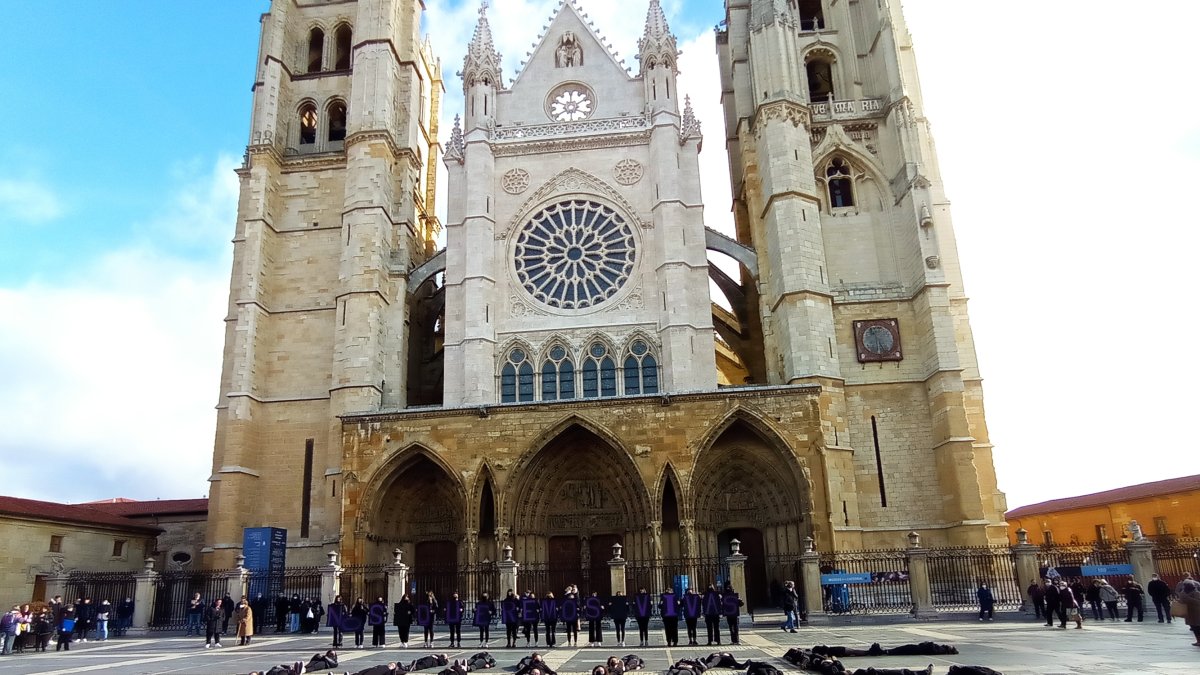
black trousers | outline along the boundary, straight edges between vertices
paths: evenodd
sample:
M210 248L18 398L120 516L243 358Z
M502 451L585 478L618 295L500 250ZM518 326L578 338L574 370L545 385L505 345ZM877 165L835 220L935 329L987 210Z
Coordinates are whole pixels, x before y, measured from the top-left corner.
M435 638L434 627L432 623L431 624L423 627L424 640L428 642L433 642Z
M685 621L687 636L689 644L695 644L697 640L697 629L698 617L696 618L685 617Z
M1105 604L1108 612L1109 618L1115 621L1119 618L1118 601L1106 601Z
M372 641L372 646L383 646L386 644L386 640L385 636L386 626L381 623L372 627L373 636Z
M452 645L461 644L461 623L448 623L450 641Z
M1131 621L1136 610L1137 622L1142 622L1144 618L1142 603L1139 601L1129 602L1127 599L1127 610L1126 621Z
M544 623L545 642L547 646L554 646L556 643L556 621L548 621Z
M1047 626L1053 625L1055 613L1058 613L1065 623L1065 612L1061 611L1060 606L1056 605L1046 605L1044 618Z
M639 636L639 640L645 643L649 643L648 632L649 617L636 617L636 622L638 626Z
M1044 618L1046 610L1046 608L1044 600L1034 600L1033 603L1035 614L1039 619Z
M479 633L479 637L480 641L485 643L490 641L490 624L485 624L478 627Z
M730 640L732 644L739 644L739 618L736 614L732 616L727 616L726 619L728 631L730 636Z
M1157 614L1158 621L1162 623L1164 620L1171 623L1172 617L1170 611L1170 602L1169 598L1152 598Z
M625 635L626 619L614 619L613 622L617 642L623 642L625 639Z
M364 631L361 627L360 629L355 631L354 634L355 646L362 646L364 643Z
M402 643L406 643L409 641L411 629L411 624L398 624L397 626L399 638Z
M720 619L719 615L705 615L705 620L707 632L708 644L721 644L720 631Z
M603 636L602 621L598 619L596 620L589 619L588 624L589 642L598 644L603 642Z
M678 617L663 617L664 632L668 646L676 646L678 642Z
M1094 620L1100 621L1104 619L1104 610L1102 601L1098 600L1089 601L1092 609Z
M338 647L342 646L343 635L343 631L336 624L333 628L333 638L332 647Z
M513 623L505 624L506 642L509 647L514 647L518 638L518 630L519 624Z
M538 624L535 622L526 622L522 624L522 629L523 635L527 643L530 641L531 632L532 634L532 638L535 645L539 642L539 633Z
M577 644L579 631L578 626L578 619L570 621L564 621L563 623L567 639L569 643Z

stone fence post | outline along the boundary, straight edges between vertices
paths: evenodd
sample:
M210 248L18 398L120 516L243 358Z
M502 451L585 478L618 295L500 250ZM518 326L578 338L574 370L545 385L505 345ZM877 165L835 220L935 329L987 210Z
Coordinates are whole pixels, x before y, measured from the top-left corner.
M340 594L340 577L343 569L337 563L339 553L332 551L327 553L329 560L328 565L323 567L321 571L321 597L320 601L323 605L332 603L334 597Z
M726 558L729 570L729 577L728 582L735 594L745 602L748 602L746 587L745 565L748 557L740 552L741 542L737 539L733 539L730 543L731 554Z
M55 573L47 577L46 588L46 598L47 602L57 596L62 596L65 602L71 602L74 600L66 598L66 593L69 576L64 570L57 570Z
M811 616L823 612L824 590L821 583L820 566L820 555L815 548L815 543L812 537L805 537L805 552L801 555L802 581L804 593L804 601L806 613Z
M403 552L399 547L393 550L394 557L386 572L387 584L388 602L393 605L401 599L407 590L408 569L406 564L402 560ZM366 600L370 602L371 598Z
M1142 538L1132 540L1125 545L1133 571L1132 578L1140 584L1145 589L1151 579L1151 575L1156 572L1153 554L1155 546L1153 541ZM1142 596L1143 612L1154 607L1149 604L1149 594L1145 592Z
M1040 577L1040 569L1038 561L1039 548L1029 543L1027 531L1022 528L1017 531L1018 544L1012 547L1016 577L1021 598L1020 612L1033 611L1032 605L1026 591L1030 583L1036 584Z
M144 561L144 569L135 576L134 611L131 624L125 634L132 636L148 635L153 616L156 598L159 574L154 569L154 559L148 556Z
M502 551L502 558L497 564L500 571L500 587L497 594L503 597L507 590L512 590L519 595L518 584L518 575L519 563L513 559L513 548L506 544ZM621 570L623 575L624 569Z
M626 593L626 566L627 562L622 556L622 546L619 542L612 545L613 557L608 563L610 574L611 592L614 594L618 591Z
M937 614L933 606L932 594L928 564L928 550L921 548L920 543L920 534L914 531L909 534L909 547L906 552L909 570L909 583L913 604L912 615L917 618L928 618Z
M245 556L239 553L236 557L235 567L227 572L225 576L226 582L226 593L235 603L244 597L249 601L247 586L249 572L244 566L245 560Z

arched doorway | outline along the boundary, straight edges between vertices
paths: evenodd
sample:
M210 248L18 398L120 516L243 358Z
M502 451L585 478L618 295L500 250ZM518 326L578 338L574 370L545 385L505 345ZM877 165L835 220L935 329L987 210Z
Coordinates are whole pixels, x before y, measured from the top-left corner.
M802 541L809 528L809 488L799 461L779 438L753 419L734 418L698 456L693 473L691 496L694 506L698 555L702 557L722 557L729 554L731 541L735 538L741 542L741 552L748 557L745 568L748 602L752 606L771 605L772 574L782 563L790 574L790 565L802 553Z
M506 511L511 524L514 553L523 565L523 574L537 590L558 592L569 583L577 584L583 593L594 591L605 593L611 590L607 562L612 558L612 544L621 543L628 552L643 547L650 510L647 490L629 455L617 445L581 423L571 423L524 459L515 471L505 499Z

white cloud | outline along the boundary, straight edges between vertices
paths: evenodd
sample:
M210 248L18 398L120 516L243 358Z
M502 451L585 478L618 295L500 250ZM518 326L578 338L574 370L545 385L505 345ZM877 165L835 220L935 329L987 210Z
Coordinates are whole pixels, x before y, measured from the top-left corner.
M6 492L23 496L75 501L113 497L197 497L206 494L215 424L213 409L217 396L229 267L228 252L193 259L170 252L179 231L213 246L228 241L235 220L236 186L228 184L233 161L222 157L210 174L195 178L165 199L162 216L146 226L152 240L101 254L58 284L32 283L16 288L0 289L0 372L5 373L6 386L0 389L0 455L5 457Z
M59 196L47 185L41 181L25 178L0 178L0 225L5 221L28 223L39 223L53 220L63 215L65 208Z

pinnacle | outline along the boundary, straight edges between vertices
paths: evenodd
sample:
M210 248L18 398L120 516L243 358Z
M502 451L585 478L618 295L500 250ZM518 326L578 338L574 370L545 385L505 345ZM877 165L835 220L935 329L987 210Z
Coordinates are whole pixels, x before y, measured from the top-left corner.
M472 39L470 43L469 51L474 54L484 53L490 54L495 52L495 45L491 29L486 14L489 4L486 0L483 0L478 11L479 17Z
M659 39L671 35L670 28L666 17L659 0L651 0L648 10L647 15L644 32L641 43Z

